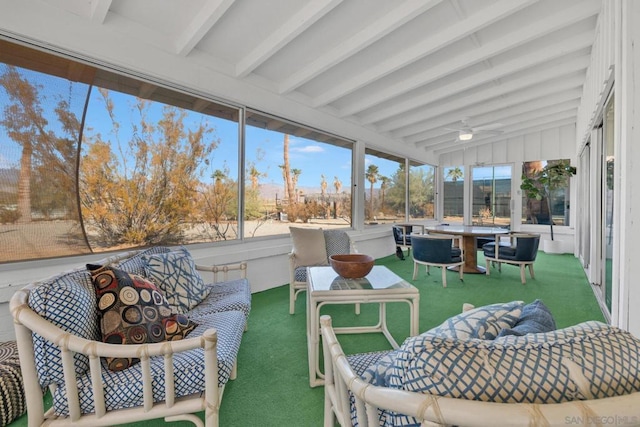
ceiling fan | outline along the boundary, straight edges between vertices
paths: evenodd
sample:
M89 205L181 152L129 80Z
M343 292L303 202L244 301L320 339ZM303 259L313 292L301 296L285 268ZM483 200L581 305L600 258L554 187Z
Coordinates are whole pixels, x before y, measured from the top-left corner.
M464 118L460 120L460 125L456 128L445 128L445 129L458 132L458 141L468 141L472 139L475 134L488 134L497 135L503 132L497 129L504 125L500 123L493 123L481 126L474 127L469 125L468 118Z

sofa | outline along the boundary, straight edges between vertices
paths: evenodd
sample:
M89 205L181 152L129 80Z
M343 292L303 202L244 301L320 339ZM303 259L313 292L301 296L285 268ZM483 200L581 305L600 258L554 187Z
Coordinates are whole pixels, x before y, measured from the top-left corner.
M25 390L29 426L52 425L111 425L160 418L166 421L187 420L198 426L218 427L218 415L225 384L237 374L237 356L251 307L251 289L246 277L247 263L219 266L197 265L187 248L157 247L122 253L26 286L11 297L10 308L13 316ZM43 394L49 390L53 405L48 409L43 406ZM204 411L204 422L196 413Z
M417 336L408 338L398 349L346 356L335 337L330 316L324 315L321 319L325 360L325 426L332 426L336 420L341 426L410 426L433 425L479 426L640 425L640 341L628 332L597 321L588 321L567 328L555 329L555 322L543 303L538 300L528 304L518 301L496 304L470 309Z

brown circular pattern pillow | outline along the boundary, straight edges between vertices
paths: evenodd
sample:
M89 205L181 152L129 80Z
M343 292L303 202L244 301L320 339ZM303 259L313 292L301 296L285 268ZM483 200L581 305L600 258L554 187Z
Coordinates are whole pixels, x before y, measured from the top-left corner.
M181 314L173 314L166 299L156 285L140 276L111 267L91 264L86 265L91 274L97 298L98 310L100 314L100 326L103 342L114 344L141 344L175 340L179 340L187 336L198 325ZM138 362L138 358L106 358L110 370L117 371L125 369Z

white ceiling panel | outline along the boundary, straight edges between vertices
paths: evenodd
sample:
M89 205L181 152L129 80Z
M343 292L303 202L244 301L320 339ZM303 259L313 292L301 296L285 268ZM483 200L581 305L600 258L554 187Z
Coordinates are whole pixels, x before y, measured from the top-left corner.
M444 154L458 146L456 129L464 119L471 126L500 126L495 134L479 134L466 144L471 147L498 141L522 141L526 133L574 122L602 1L590 0L257 0L43 0L48 5L83 18L100 29L131 27L145 30L129 32L157 38L153 45L172 55L181 56L258 88L354 123L407 146Z

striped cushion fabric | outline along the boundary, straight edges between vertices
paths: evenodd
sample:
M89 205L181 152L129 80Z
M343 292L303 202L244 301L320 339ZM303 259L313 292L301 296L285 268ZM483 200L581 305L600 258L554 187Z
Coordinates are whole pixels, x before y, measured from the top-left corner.
M626 394L640 390L640 341L628 332L597 322L586 322L564 330L521 336L509 336L492 341L475 339L461 340L425 335L407 340L399 350L389 379L390 387L442 396L483 401L513 403L558 403L567 401L591 399ZM416 419L392 412L389 417L390 426L420 426Z

